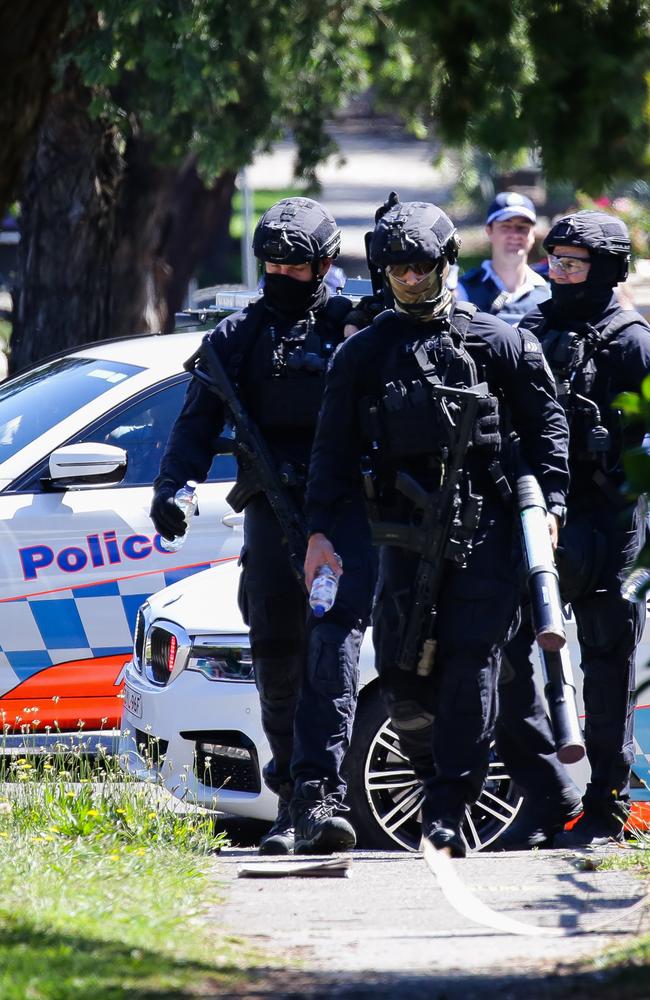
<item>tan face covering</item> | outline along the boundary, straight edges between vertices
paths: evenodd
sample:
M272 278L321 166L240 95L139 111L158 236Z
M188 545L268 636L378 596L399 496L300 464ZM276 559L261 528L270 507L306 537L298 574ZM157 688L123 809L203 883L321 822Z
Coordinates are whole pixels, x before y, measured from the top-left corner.
M396 309L414 319L421 321L426 321L448 313L453 295L446 285L446 279L450 265L446 261L442 269L436 268L413 284L404 282L391 273L391 266L386 267L386 274L395 299Z

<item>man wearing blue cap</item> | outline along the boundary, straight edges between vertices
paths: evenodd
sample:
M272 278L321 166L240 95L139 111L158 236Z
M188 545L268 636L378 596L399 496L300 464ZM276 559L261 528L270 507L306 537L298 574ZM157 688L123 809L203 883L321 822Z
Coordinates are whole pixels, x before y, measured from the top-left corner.
M516 192L503 192L498 194L490 206L486 220L486 232L491 245L492 257L462 276L456 290L457 300L473 302L482 311L490 313L515 326L522 317L550 296L549 287L541 275L528 266L527 259L534 242L536 212L532 200Z

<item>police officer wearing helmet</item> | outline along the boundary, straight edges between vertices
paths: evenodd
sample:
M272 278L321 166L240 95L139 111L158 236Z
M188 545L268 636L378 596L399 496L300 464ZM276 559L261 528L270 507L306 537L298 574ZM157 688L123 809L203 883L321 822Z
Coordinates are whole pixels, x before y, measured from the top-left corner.
M255 494L245 505L240 607L250 630L251 648L264 728L273 757L264 770L265 783L280 797L277 820L260 845L260 853L328 852L350 848L355 842L354 829L339 812L346 789L340 767L350 736L356 698L359 649L371 602L374 579L371 543L362 508L353 511L333 534L346 572L333 609L320 622L309 616L305 591L292 571L280 527L263 492ZM303 197L282 200L265 213L254 231L253 250L265 266L263 296L239 313L224 319L208 337L237 389L245 409L258 426L295 501L302 507L308 465L327 365L342 337L342 325L351 303L341 296L331 296L323 279L340 248L340 232L332 216L318 202ZM184 481L206 479L225 418L220 400L196 379L191 380L183 408L173 428L155 485L151 516L159 533L168 539L185 529L172 495Z
M371 261L382 268L396 304L343 344L330 366L311 462L307 503L310 537L305 566L307 581L324 561L335 568L332 534L339 513L355 500L368 480L367 463L372 464L369 516L379 539L382 521L417 527L417 511L400 489L405 474L435 498L453 457L445 431L454 413L440 404L435 386L467 388L487 381L490 394L475 427L460 486L463 501L478 497L482 503L465 569L447 562L437 609L437 649L432 671L427 677L396 666L403 628L411 609L420 556L406 547L382 544L377 602L373 615L375 647L383 697L396 733L426 791L421 828L436 848L446 847L457 857L466 853L460 827L466 806L479 796L487 770L489 749L496 716L496 689L501 647L517 612L518 594L512 549L513 519L490 468L503 451L497 406L518 431L526 457L538 477L551 510L563 507L567 485L567 425L538 342L469 304L455 304L445 280L457 257L459 242L453 222L434 204L416 202L394 205L377 221L370 244ZM549 529L557 530L556 517L549 515Z
M627 504L620 490L624 480L621 456L624 447L641 444L642 430L623 428L619 411L611 407L618 393L637 390L650 370L650 327L638 313L620 308L613 289L627 277L631 245L625 224L612 215L596 211L579 211L556 222L543 242L548 254L552 296L522 320L521 326L539 337L570 424L570 484L565 525L560 534L557 558L562 596L571 603L577 624L584 680L585 739L591 774L584 798L584 814L570 831L561 832L565 822L578 812L575 789L556 757L543 706L532 685L530 626L525 624L505 652L512 680L502 686L498 741L500 751L515 780L528 795L519 820L500 840L510 847L598 845L623 838L623 827L628 811L630 768L633 758L633 725L635 652L643 630L646 607L622 599L620 579L643 543L644 518Z

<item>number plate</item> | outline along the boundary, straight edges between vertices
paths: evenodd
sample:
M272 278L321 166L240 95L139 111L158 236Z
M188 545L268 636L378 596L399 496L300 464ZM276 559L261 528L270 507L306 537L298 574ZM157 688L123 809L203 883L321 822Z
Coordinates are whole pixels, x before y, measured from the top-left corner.
M124 692L124 704L127 711L134 716L138 718L142 718L142 707L141 694L138 692L125 685Z

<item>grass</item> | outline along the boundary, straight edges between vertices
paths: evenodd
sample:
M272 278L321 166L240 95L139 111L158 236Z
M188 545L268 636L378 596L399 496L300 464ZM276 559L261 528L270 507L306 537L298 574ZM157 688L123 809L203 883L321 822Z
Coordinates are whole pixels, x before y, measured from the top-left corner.
M238 941L221 933L218 921L218 890L213 871L213 855L224 844L224 834L215 834L212 815L201 811L180 813L171 809L155 788L129 780L109 754L90 762L79 746L72 751L61 745L56 752L25 756L4 765L0 789L0 996L5 1000L103 1000L188 997L209 983L212 990L242 978L243 970L256 964L255 957Z
M285 189L269 189L253 190L252 195L252 224L254 228L261 215L277 202L283 199L303 195L308 195L307 191L296 188L287 188ZM232 210L230 225L230 236L235 239L241 239L244 230L243 203L243 196L241 191L236 191L233 197Z
M0 319L0 350L6 350L9 344L11 335L12 325L8 320Z
M592 995L614 997L618 1000L646 1000L650 994L650 932L639 936L629 944L607 950L595 960L597 970L607 973L606 980L601 985L604 993L595 988ZM626 850L612 853L600 860L598 866L600 870L635 870L645 879L650 878L650 834L639 831L636 836L636 841ZM650 883L645 887L650 892Z

